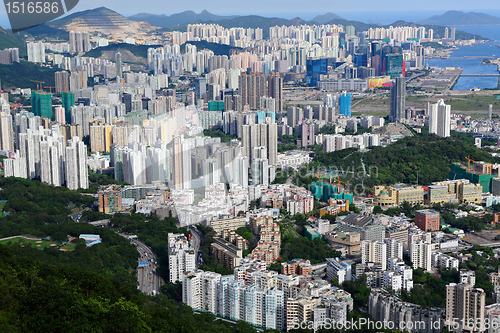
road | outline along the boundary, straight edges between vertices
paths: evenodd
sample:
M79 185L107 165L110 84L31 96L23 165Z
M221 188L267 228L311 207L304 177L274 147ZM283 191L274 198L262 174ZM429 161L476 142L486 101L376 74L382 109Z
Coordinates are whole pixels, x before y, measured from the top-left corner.
M80 219L84 211L91 209L89 208L88 207L84 209L73 214L68 215L72 218L74 222L79 222Z
M137 240L132 240L131 243L135 244L140 255L139 262L147 262L147 266L142 266L137 268L138 288L141 291L149 295L153 295L153 292L159 293L160 283L160 278L156 272L157 266L155 263L157 260L156 256L151 249L141 242Z
M192 235L191 240L191 246L194 250L197 255L196 258L196 264L195 262L196 267L199 267L200 263L199 251L200 251L201 246L203 246L203 234L194 226L188 226L188 228L191 232Z

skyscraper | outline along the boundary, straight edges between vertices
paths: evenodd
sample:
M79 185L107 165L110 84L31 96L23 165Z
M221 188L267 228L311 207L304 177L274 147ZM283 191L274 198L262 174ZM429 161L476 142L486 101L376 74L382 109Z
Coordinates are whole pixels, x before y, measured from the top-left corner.
M0 113L0 150L10 151L14 151L13 131L12 116L10 115L5 115L4 113Z
M278 73L271 73L268 79L268 96L274 98L276 103L275 107L275 111L280 113L283 109L282 99L283 85L283 78L280 77Z
M66 71L60 71L55 73L55 85L56 93L69 92L69 73Z
M351 115L351 94L344 91L340 97L339 99L340 113L348 117L352 116Z
M394 83L391 87L390 100L390 121L395 122L399 122L405 118L405 105L406 83L406 78L401 76L396 78Z
M122 77L122 62L121 53L119 52L115 54L116 72L116 77L121 79Z
M182 176L183 176L182 167L182 140L180 136L173 137L173 179L172 177L173 184L172 188L176 190L184 188L182 186L183 181Z
M70 31L69 34L69 49L70 53L84 52L91 51L90 36L88 32L78 32Z
M44 118L52 119L52 96L50 93L46 93L41 91L32 91L31 94L32 112L37 116L46 117Z
M76 104L75 103L75 97L73 93L69 92L62 92L62 105L65 111L65 122L68 124L72 123L71 122L71 107Z
M437 135L441 137L450 137L451 117L451 106L443 103L445 102L441 99L435 104L429 104L429 132Z
M263 73L251 73L248 75L245 73L243 71L239 77L239 94L242 98L242 103L244 106L248 104L250 109L253 110L257 109L260 105L260 97L267 96L267 81Z
M45 47L43 42L39 41L40 42L29 42L27 45L28 61L30 62L43 63L45 62Z

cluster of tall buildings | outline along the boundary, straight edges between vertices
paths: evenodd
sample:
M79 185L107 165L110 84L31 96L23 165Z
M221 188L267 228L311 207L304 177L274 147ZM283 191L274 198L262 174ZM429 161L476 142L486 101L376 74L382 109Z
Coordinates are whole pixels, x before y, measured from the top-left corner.
M28 42L27 45L27 49L28 61L30 62L41 63L45 63L45 46L43 42L39 41L40 42Z
M323 280L309 280L307 275L287 275L265 270L258 260L252 259L242 260L242 265L234 269L234 275L223 276L216 273L197 270L187 273L183 279L183 302L197 310L206 311L228 319L245 321L257 327L265 329L290 330L296 325L302 323L319 325L328 321L343 323L347 320L347 311L352 308L352 297L344 291L332 286Z
M78 32L70 31L69 34L69 51L71 54L76 53L83 52L87 52L91 50L92 46L90 42L90 36L88 32Z
M6 49L0 50L0 64L11 64L14 62L19 62L19 48L10 48Z
M13 158L14 162L6 163L5 176L17 176L31 179L39 177L41 181L54 186L61 186L65 184L67 188L74 190L81 188L86 189L89 185L88 179L87 158L87 149L85 144L77 137L73 137L65 141L65 137L61 135L58 127L53 127L52 130L47 130L42 127L38 129L25 128L26 122L20 124L21 128L17 131L16 145L17 149Z

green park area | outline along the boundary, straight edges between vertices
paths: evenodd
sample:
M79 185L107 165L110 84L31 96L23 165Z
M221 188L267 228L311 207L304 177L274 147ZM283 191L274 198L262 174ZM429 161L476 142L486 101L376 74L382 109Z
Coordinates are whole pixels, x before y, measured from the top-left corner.
M59 243L52 241L33 239L28 239L21 237L17 237L13 238L1 240L0 239L0 244L4 245L13 244L19 243L25 246L27 245L33 247L41 249L52 247L56 247L60 245ZM66 245L61 248L64 250L70 250L74 248L74 245Z

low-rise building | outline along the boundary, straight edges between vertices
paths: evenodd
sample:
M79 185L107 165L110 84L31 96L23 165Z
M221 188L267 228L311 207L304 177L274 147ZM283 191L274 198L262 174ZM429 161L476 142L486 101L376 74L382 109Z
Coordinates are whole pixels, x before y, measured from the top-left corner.
M397 184L390 186L382 186L384 185L374 187L374 204L381 206L381 207L399 205L406 201L412 205L423 204L424 200L424 190L422 186L411 186L404 184Z
M342 284L346 280L351 280L351 275L352 271L351 266L347 261L340 261L339 258L326 258L327 266L327 280L331 281L333 279L337 280L338 284Z

